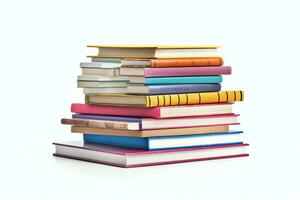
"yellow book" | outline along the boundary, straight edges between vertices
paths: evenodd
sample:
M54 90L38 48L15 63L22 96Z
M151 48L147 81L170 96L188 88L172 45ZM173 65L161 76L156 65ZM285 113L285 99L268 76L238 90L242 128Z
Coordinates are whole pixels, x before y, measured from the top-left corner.
M102 95L90 94L86 95L86 103L91 104L111 105L118 106L130 106L153 107L171 106L184 105L190 105L210 103L231 103L237 101L244 101L244 93L241 89L236 91L224 91L216 92L194 93L171 94L159 95L130 95L108 94L100 94Z
M213 45L206 45L202 46L196 45L88 45L88 47L94 48L98 48L98 54L89 56L87 57L112 58L189 58L210 57L220 57L218 50L221 46Z

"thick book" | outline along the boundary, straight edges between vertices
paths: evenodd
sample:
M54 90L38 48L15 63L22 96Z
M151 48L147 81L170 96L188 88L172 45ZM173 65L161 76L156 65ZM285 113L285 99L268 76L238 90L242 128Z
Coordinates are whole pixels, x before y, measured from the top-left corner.
M115 88L123 87L127 87L128 83L127 81L77 81L77 87L80 88L112 88L117 87Z
M120 68L107 68L101 69L87 68L83 68L82 71L82 75L94 75L111 76L119 76L120 74Z
M179 67L173 68L175 67L165 68L147 68L127 67L122 67L120 70L120 74L123 76L131 76L152 77L167 77L186 76L190 76L211 75L224 75L231 74L231 67L229 66L222 66L220 67Z
M237 144L217 146L196 147L188 148L183 148L160 150L151 150L153 151L119 147L113 146L79 142L64 142L62 143L53 143L55 146L55 152L53 155L55 156L79 160L127 168L134 167L138 167L155 165L170 164L200 161L222 159L242 157L250 156L247 151L248 144Z
M83 88L83 93L86 94L123 94L127 93L127 88L126 86L124 87L105 87L89 88Z
M84 134L83 137L85 142L102 144L106 145L110 145L122 147L150 150L165 149L182 148L202 146L213 146L229 144L243 144L242 131L227 131L229 132L214 133L193 135L177 136L167 136L155 137L141 138L137 137L115 136L104 135Z
M244 92L240 90L236 91L225 91L215 92L193 93L174 94L158 95L112 95L114 94L108 95L109 94L101 95L85 95L85 102L88 104L111 105L116 106L129 106L152 107L168 106L189 105L201 104L214 103L231 103L237 101L244 101Z
M210 84L176 84L154 85L134 84L129 84L127 88L127 94L164 94L183 93L204 92L213 92L220 91L222 86L218 83L211 84L213 83Z
M88 47L97 48L98 50L98 54L87 57L91 57L122 58L187 58L208 57L220 57L219 46L195 46L197 45L191 46L168 46L146 45L88 45Z
M163 59L123 59L121 63L122 63L122 66L128 66L137 67L135 66L142 67L159 67L157 68L164 67L192 67L219 66L223 65L223 59L220 57L204 57L202 58L183 58Z
M137 137L147 137L164 136L185 135L203 134L219 132L225 132L229 131L229 126L227 125L220 125L216 126L210 126L196 127L182 128L178 128L151 130L129 130L115 129L101 128L97 128L78 126L71 126L71 132L74 133L87 133L91 134L110 135L122 136Z
M62 123L67 120L67 124L79 126L83 126L95 128L108 128L108 126L113 127L113 122L116 122L116 127L119 127L119 124L128 122L129 123L135 122L138 124L135 130L143 130L166 129L174 128L197 127L206 126L227 125L238 124L238 115L234 114L219 115L205 116L189 117L181 118L167 118L163 119L147 118L120 117L114 116L88 115L76 114L72 116L77 120L75 120L69 119L64 119ZM78 119L82 119L82 122L78 121ZM109 123L106 121L110 121Z
M119 82L122 81L129 82L129 80L127 76L112 76L96 75L80 75L77 77L77 81L107 81L111 82L115 81Z
M151 77L147 78L138 76L133 76L129 77L129 82L132 83L136 83L148 85L155 85L174 84L192 84L211 83L221 83L222 81L222 76L218 75L214 75L216 76L188 76L168 77Z
M109 106L93 105L77 103L73 103L71 106L71 112L76 113L96 115L102 115L123 116L127 116L129 115L133 117L147 117L160 119L161 118L187 117L196 116L216 115L223 114L228 114L232 113L232 103L204 104L199 105L179 106L157 107L154 108L136 107L129 107L125 106L121 107L115 106Z
M106 61L102 62L84 62L80 63L80 67L83 69L110 69L119 68L121 67L121 63L112 62Z

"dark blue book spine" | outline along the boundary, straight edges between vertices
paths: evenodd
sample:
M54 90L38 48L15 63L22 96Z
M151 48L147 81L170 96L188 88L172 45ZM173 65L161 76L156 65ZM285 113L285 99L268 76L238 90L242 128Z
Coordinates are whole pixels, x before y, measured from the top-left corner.
M109 145L123 147L138 149L142 149L149 150L149 146L148 139L146 138L130 137L122 136L102 135L84 134L83 136L84 142L91 143L95 143Z
M221 89L221 84L217 84L219 83L215 84L184 84L166 85L154 85L148 86L149 88L149 94L163 94L182 93L203 92L213 92L220 91Z

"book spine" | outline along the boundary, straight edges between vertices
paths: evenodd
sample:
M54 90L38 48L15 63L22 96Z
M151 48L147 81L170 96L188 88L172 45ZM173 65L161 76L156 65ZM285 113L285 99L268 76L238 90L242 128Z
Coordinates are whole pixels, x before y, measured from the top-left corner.
M104 106L92 105L88 105L89 101L89 97L92 95L85 95L85 100L86 104L73 103L71 106L71 112L75 113L103 115L124 116L128 116L128 112L133 117L150 117L157 118L157 119L161 118L160 109L161 108L153 108L149 109L149 108L128 107L122 107Z
M152 95L146 96L146 107L155 107L166 106L187 105L199 104L210 103L224 103L226 102L231 103L235 101L243 101L244 99L244 92L240 90L238 91L224 91L218 92L196 93L175 94L163 95Z
M109 121L101 120L94 120L76 119L68 119L64 118L60 120L62 124L71 125L88 127L95 128L103 128L114 129L129 130L128 123L126 122Z
M219 67L183 67L157 68L145 68L144 71L144 77L153 77L180 76L188 76L207 75L220 75L231 74L231 67L229 66L223 66Z
M85 142L102 144L107 145L111 145L115 146L131 148L140 149L149 150L148 146L148 138L130 137L122 136L102 135L84 134L83 137Z
M218 84L176 84L174 85L154 85L148 86L149 88L149 94L163 94L182 93L201 92L211 92L220 91L222 85Z
M204 66L219 66L223 65L223 59L220 57L213 57L209 58L196 58L178 59L152 59L151 62L151 67L181 67Z

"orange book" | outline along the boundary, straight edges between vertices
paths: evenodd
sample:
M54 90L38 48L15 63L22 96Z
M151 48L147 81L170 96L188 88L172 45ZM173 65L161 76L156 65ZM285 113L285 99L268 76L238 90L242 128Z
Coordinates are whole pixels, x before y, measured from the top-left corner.
M151 67L159 67L157 68L164 67L190 67L215 66L219 66L223 65L223 61L222 57L200 57L198 58L180 58L160 59L124 59L122 62L122 66L130 66Z

